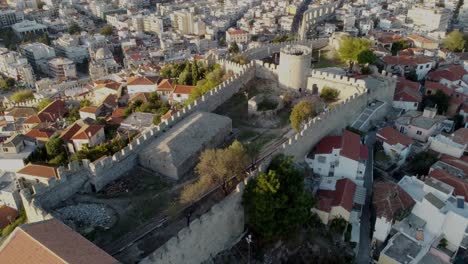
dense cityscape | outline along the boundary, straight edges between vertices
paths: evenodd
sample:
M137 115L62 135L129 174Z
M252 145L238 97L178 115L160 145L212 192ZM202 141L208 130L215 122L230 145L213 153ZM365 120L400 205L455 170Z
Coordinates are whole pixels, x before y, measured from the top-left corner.
M87 264L126 263L157 264L275 264L286 263L468 264L468 4L461 0L269 0L0 0L0 264L47 264L54 263Z

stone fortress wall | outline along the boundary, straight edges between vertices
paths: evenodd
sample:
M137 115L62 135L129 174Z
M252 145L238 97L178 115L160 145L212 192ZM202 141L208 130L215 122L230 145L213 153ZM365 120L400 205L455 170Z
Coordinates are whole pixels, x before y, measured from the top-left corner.
M318 23L328 18L334 14L336 9L342 4L343 0L338 0L335 2L333 2L327 5L322 5L310 8L305 11L303 15L300 27L299 32L300 39L305 39L308 32L310 28L314 26Z
M65 167L58 167L58 173L59 179L55 180L47 187L39 183L32 186L34 195L29 195L25 193L23 197L25 207L32 207L30 221L33 222L47 219L47 214L36 214L35 211L49 210L79 191L99 191L107 184L119 178L138 164L138 153L144 149L152 141L157 137L170 129L177 123L195 111L200 111L211 112L239 91L242 86L243 86L255 76L255 64L241 65L227 61L220 61L220 64L224 66L227 70L233 71L234 75L189 105L186 106L169 119L164 121L157 126L153 126L149 128L120 151L111 156L106 157L94 162L87 160L82 160L81 163L76 161L70 163Z
M230 247L238 240L234 239L241 236L245 228L239 223L244 221L244 210L240 203L245 184L249 184L247 179L242 183L240 183L235 191L217 205L215 209L203 215L188 227L180 231L178 235L172 238L162 246L140 262L145 264L174 263L198 264L208 260L220 252ZM370 102L377 100L391 101L396 83L395 79L385 73L376 77L382 80L378 87L368 87L364 81L317 71L313 71L311 76L316 78L317 85L323 86L328 85L344 91L349 88L357 92L349 97L329 111L322 114L307 122L303 127L302 131L296 134L274 152L274 154L283 154L293 156L297 161L301 161L313 147L324 137L333 132L339 132L353 121ZM260 76L264 76L265 72L271 65L256 61L256 74L260 73ZM252 173L255 175L266 170L270 161L268 158L259 165L259 171Z
M79 191L89 191L94 186L95 190L100 190L107 184L123 175L125 171L130 169L138 164L137 154L152 140L168 130L179 121L195 111L212 111L236 93L249 81L255 77L273 79L277 80L277 71L276 66L258 61L254 61L247 65L238 65L233 62L220 62L227 69L231 69L235 75L191 104L185 107L179 112L168 120L156 126L150 128L119 152L110 157L105 158L92 163L87 160L70 163L67 168L62 167L58 168L59 180L51 184L50 188L45 189L38 185L33 187L37 193L33 196L23 191L21 195L29 218L31 222L44 220L52 217L46 212ZM194 220L189 227L183 229L175 236L141 262L143 263L200 263L210 258L231 245L244 231L244 211L241 203L244 183L240 183L236 190L221 202L211 208L209 212ZM318 85L326 85L343 84L342 89L359 87L362 91L351 96L331 110L316 117L308 122L300 133L295 134L291 139L276 150L275 154L279 153L294 156L296 160L301 160L314 145L322 138L328 134L342 129L357 117L370 101L377 99L381 100L393 97L395 81L387 76L381 76L382 80L380 87L370 88L358 80L314 71L311 75ZM261 171L268 166L269 161L265 160L259 167Z
M319 39L303 40L291 41L276 43L272 43L261 45L261 46L246 50L242 55L247 59L252 61L255 60L260 60L269 57L275 53L279 53L281 48L288 46L295 45L301 45L309 47L313 49L320 49L328 45L329 39L327 38L317 38Z

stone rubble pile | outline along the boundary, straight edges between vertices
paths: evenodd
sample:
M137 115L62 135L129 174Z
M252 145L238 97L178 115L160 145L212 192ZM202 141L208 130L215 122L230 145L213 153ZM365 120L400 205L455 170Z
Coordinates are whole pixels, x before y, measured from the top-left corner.
M112 227L112 210L106 206L102 204L96 204L80 203L82 204L73 205L61 208L56 211L57 217L65 221L71 221L79 225L108 228Z

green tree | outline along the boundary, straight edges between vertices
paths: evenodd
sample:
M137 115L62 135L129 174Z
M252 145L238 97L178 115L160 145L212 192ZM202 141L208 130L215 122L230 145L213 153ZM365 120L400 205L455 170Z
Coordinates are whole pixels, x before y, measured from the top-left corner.
M84 99L80 101L80 108L90 106L92 105L91 101L87 99Z
M267 173L262 173L248 183L243 196L243 202L246 214L248 226L252 231L267 241L271 241L277 238L281 238L286 237L295 231L307 221L311 216L310 210L314 204L312 197L304 188L304 177L302 172L295 168L291 158L281 155L274 158Z
M302 123L312 117L315 116L315 112L313 104L310 101L304 100L294 106L290 115L290 120L292 128L297 132L299 132L301 127Z
M429 168L438 160L436 156L434 154L427 152L421 152L413 156L409 163L411 173L419 175L427 175L429 171Z
M46 4L42 1L38 1L37 3L38 9L42 10L43 8Z
M391 49L392 55L396 56L397 55L399 51L409 48L410 46L407 41L401 40L400 41L394 42L392 45Z
M192 78L192 85L196 85L198 81L200 78L200 72L198 68L198 64L196 60L193 61L191 70Z
M10 98L12 101L17 102L22 102L35 99L34 98L34 95L32 91L28 90L21 90L19 91L14 93Z
M59 137L57 136L52 138L45 144L46 150L46 151L49 157L55 157L63 153L64 151L64 143L62 139Z
M0 88L3 89L10 90L14 87L16 83L15 79L14 79L10 77L7 78L0 81Z
M37 38L37 41L46 45L51 45L50 37L49 37L48 33L43 33L43 35Z
M448 242L446 238L442 238L439 242L438 247L444 249L448 246Z
M354 64L354 63L358 61L358 55L362 52L369 49L371 47L371 43L369 40L360 38L356 38L346 37L348 38L343 38L340 44L340 47L338 51L338 54L341 60L348 62L351 70Z
M81 29L77 23L73 22L72 22L68 30L69 34L76 34L80 33Z
M458 31L451 31L443 41L443 46L448 49L455 52L455 51L459 51L463 50L465 45L465 41L463 33L462 33Z
M240 50L238 44L236 42L232 42L230 45L229 50L228 49L229 53L238 53Z
M105 36L109 36L113 34L113 27L110 25L107 24L101 28L100 33L101 34Z
M43 109L48 105L53 102L53 100L49 98L45 98L43 99L38 103L37 108L38 110L42 110Z
M340 91L336 89L329 87L323 87L320 93L320 97L328 102L333 101L337 99L340 93Z
M226 40L224 38L220 38L218 41L218 45L222 47L226 46L227 44L226 45Z
M248 61L243 55L239 54L234 56L231 58L232 61L242 65L244 65L248 63Z
M418 76L415 70L413 69L412 69L407 73L405 73L405 78L411 81L416 82L418 81Z
M333 232L339 234L343 234L343 233L345 230L347 224L346 220L341 217L337 217L339 218L334 218L330 223L329 229Z
M368 49L362 51L358 54L357 59L358 63L362 65L363 64L371 64L375 62L377 58L372 50Z
M448 109L449 105L450 97L441 90L437 90L434 94L426 96L424 99L424 105L427 106L432 107L436 107L437 105L437 110L438 114L440 114L445 113Z
M233 182L231 178L237 178L243 175L246 168L249 162L245 148L240 142L234 141L230 146L224 149L208 149L202 152L200 156L200 160L195 169L200 178L194 183L186 186L182 192L181 199L184 202L193 202L204 193L213 187L220 186L225 195L229 194L230 188Z

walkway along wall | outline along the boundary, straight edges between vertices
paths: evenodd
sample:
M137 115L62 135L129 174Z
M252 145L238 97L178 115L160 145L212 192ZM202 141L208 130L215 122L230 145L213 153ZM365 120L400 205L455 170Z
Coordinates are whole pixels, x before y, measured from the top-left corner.
M317 38L319 39L307 40L291 41L276 43L271 43L263 45L262 46L246 50L243 54L244 57L249 60L260 60L266 58L270 56L274 53L279 53L281 48L290 45L302 45L316 49L320 49L328 45L328 38Z

